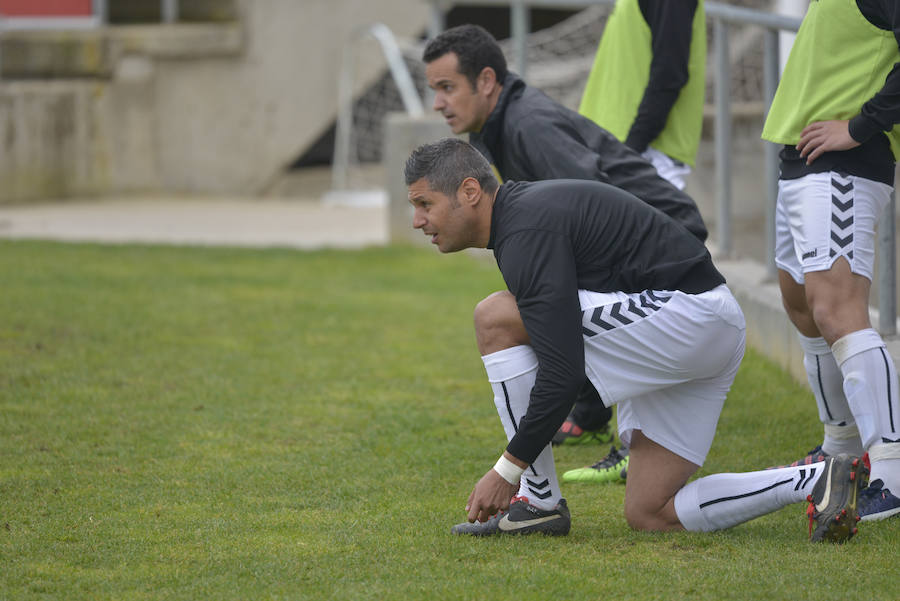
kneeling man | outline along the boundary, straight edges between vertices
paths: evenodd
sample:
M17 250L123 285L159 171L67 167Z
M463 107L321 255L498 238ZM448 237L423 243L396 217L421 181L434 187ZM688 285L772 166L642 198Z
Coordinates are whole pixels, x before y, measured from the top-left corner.
M586 377L607 404L617 404L619 436L631 452L625 499L625 519L634 529L710 531L732 526L796 502L810 501L811 539L843 542L856 532L856 501L861 469L859 459L842 454L811 465L736 474L717 474L686 483L706 459L725 398L745 351L744 316L703 244L678 223L624 191L602 183L579 180L498 183L487 161L468 143L450 138L416 148L406 163L405 176L414 222L444 254L474 247L492 249L508 289L484 300L475 311L477 339L508 441L505 452L476 485L467 502L468 522L453 527L457 534L569 533L570 514L558 486L550 441L566 417Z

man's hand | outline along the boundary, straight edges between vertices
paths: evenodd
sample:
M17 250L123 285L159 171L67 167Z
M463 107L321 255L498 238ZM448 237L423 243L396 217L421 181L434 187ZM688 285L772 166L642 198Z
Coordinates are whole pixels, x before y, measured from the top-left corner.
M511 497L516 493L519 487L518 483L510 484L492 468L479 480L470 496L466 506L467 516L470 523L475 521L484 522L499 511L508 509Z
M821 154L827 151L838 151L847 150L861 145L849 135L848 120L833 120L810 123L801 133L801 137L796 147L800 152L800 156L807 158L806 165L811 165Z

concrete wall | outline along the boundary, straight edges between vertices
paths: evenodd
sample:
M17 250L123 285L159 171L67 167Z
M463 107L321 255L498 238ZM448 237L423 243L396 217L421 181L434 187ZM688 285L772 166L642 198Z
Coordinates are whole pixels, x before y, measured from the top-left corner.
M425 28L428 5L417 0L268 0L264 2L248 0L241 3L242 21L246 34L244 54L237 61L162 61L158 63L157 106L161 117L158 130L167 150L160 157L166 188L223 192L254 192L262 189L281 167L286 165L323 132L336 115L337 82L342 50L351 32L364 25L382 21L399 37L412 36ZM377 46L372 41L360 46L357 89L361 89L383 71L384 64Z
M19 202L45 198L150 190L236 194L257 193L331 124L336 114L337 80L342 51L352 31L375 22L385 22L399 38L412 37L425 29L428 5L418 0L241 0L236 4L241 18L236 23L118 26L84 32L5 32L0 43L0 202ZM383 71L384 63L377 46L371 41L359 45L357 90L361 90Z

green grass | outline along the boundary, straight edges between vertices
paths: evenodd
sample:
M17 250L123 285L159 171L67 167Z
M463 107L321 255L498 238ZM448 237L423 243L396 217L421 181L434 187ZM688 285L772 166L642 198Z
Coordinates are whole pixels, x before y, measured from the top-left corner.
M505 446L474 340L470 319L476 302L503 285L494 265L465 255L442 257L429 250L397 247L359 252L209 249L0 242L0 599L726 599L900 599L896 568L900 520L862 526L860 535L845 546L810 545L801 504L726 531L712 534L647 534L628 531L622 513L624 486L567 485L564 490L574 514L570 537L479 540L449 536L449 526L464 519L463 505L473 485ZM752 351L741 368L703 473L752 469L796 458L822 435L809 393ZM556 450L560 470L591 463L607 449L578 447Z

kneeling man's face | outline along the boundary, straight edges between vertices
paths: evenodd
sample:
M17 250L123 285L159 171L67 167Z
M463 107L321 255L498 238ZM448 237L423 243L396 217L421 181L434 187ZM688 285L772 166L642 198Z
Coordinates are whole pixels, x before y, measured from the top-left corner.
M472 230L470 222L469 210L456 199L431 189L426 179L422 178L408 186L408 198L414 208L413 227L422 231L441 252L446 253L462 250L471 246L470 241Z

